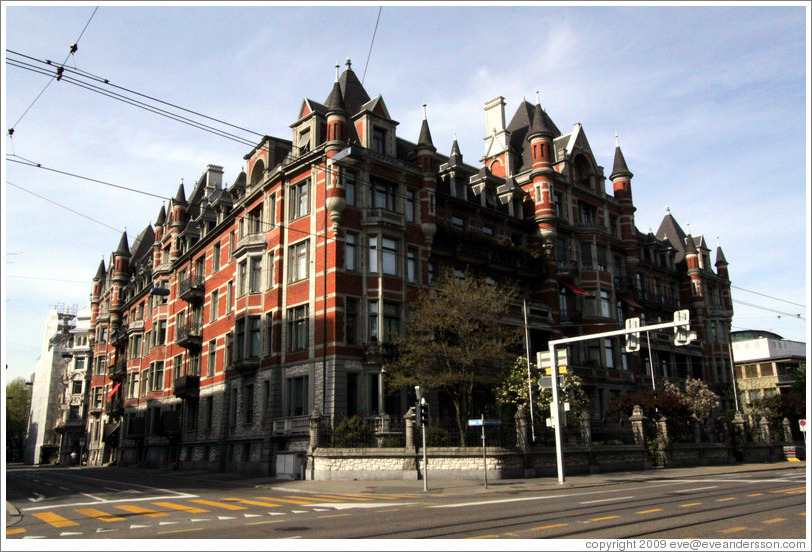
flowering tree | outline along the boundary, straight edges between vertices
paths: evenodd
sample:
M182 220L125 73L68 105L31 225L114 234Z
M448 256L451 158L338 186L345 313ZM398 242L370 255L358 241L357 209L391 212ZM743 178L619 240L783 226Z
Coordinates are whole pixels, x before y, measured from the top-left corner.
M707 419L715 408L719 406L719 396L708 388L707 384L702 379L694 379L688 376L685 383L685 395L688 402L688 406L694 416L703 421Z

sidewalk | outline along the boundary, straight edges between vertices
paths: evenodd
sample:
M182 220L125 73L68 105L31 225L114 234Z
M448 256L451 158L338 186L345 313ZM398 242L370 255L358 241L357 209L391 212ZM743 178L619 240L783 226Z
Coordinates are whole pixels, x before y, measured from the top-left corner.
M526 493L552 492L577 488L590 488L656 480L733 474L746 471L772 471L796 468L806 469L805 461L790 462L782 461L762 464L745 464L650 470L566 476L564 483L559 483L556 477L517 479L489 479L487 489L483 479L433 479L429 469L426 494L436 496L478 496L497 493L521 494ZM239 486L267 489L277 489L300 493L379 495L400 494L424 494L423 480L287 480L268 477L253 477L230 473L166 470L171 471L174 477L223 481L227 481ZM20 513L14 505L6 501L6 528L20 521Z

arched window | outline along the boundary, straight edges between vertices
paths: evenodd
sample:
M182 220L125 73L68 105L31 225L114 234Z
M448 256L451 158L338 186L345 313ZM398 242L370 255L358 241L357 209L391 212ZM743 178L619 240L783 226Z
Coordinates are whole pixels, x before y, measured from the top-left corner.
M251 172L250 185L254 185L259 183L262 180L265 169L264 161L258 160L255 164Z
M578 155L574 162L574 181L575 183L584 187L592 189L593 187L592 183L593 169L591 164L587 158L583 155Z

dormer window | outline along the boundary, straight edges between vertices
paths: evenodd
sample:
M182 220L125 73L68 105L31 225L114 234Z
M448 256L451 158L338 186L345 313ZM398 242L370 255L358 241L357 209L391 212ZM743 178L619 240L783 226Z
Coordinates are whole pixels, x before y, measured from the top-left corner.
M382 128L378 127L373 127L372 136L372 147L371 149L377 153L384 154L386 153L386 130Z
M311 141L310 130L309 129L302 131L299 135L299 154L302 155L310 151L311 147Z

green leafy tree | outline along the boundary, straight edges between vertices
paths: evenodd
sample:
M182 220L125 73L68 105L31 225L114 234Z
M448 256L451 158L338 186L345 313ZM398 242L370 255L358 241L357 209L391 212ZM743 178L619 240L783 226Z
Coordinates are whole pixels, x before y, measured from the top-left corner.
M515 358L515 351L521 335L520 329L506 325L504 321L515 298L515 288L508 285L490 285L483 280L467 274L461 279L448 270L440 276L434 286L422 292L411 306L412 316L407 325L407 332L398 347L399 357L386 365L389 385L394 388L418 385L445 393L453 403L462 446L475 390L479 388L494 388L502 382L507 364Z
M6 444L19 453L23 450L27 433L30 407L30 391L23 378L19 377L11 381L6 386Z
M517 358L513 365L496 391L497 399L503 404L517 407L522 406L529 407L530 389L528 385L528 379L527 360L525 355ZM570 409L567 416L573 421L589 408L589 400L582 386L582 379L578 376L571 372L565 372L559 397L560 401L570 403ZM531 363L530 377L532 388L534 415L540 417L548 412L552 403L552 389L540 389L541 372L534 363Z

